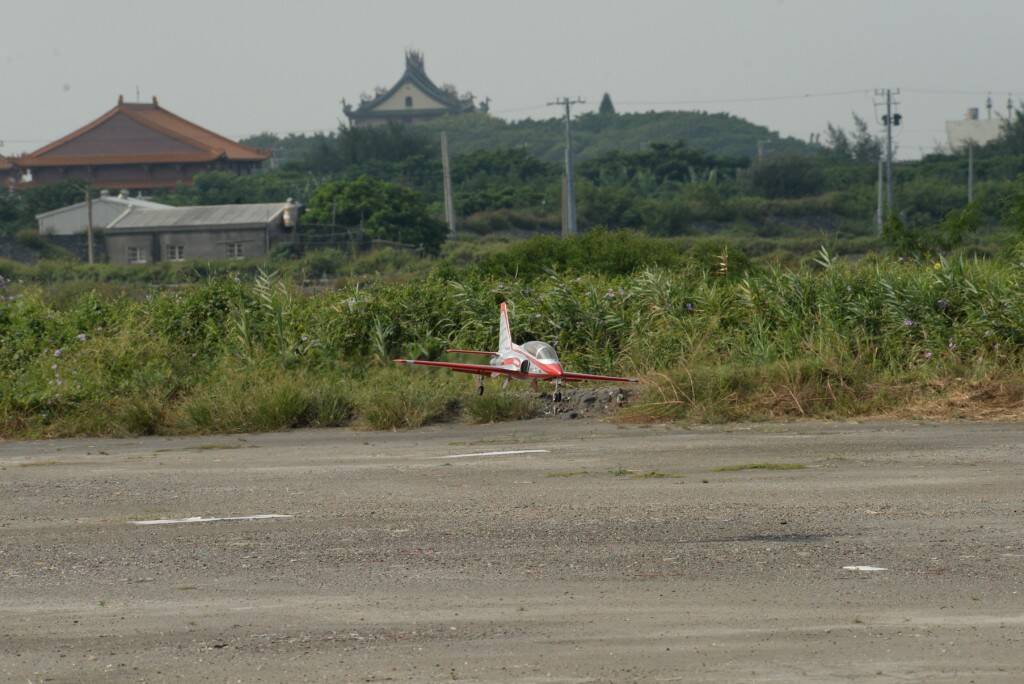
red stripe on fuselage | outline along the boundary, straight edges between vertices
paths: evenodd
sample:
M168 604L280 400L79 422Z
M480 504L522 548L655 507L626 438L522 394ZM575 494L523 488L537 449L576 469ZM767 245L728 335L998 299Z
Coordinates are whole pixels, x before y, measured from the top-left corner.
M521 355L543 371L543 373L530 373L520 374L525 378L552 379L560 378L564 372L559 363L547 363L543 362L524 351L519 345L513 345L512 350L516 353ZM512 358L507 360L515 362Z

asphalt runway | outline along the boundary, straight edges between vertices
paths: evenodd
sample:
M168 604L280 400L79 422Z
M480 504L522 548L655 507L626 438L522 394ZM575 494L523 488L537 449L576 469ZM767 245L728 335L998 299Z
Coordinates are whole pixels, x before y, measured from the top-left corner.
M805 423L693 429L548 419L497 426L444 426L394 433L323 430L260 435L0 443L0 681L386 681L1021 682L1024 675L1024 426L1013 424Z

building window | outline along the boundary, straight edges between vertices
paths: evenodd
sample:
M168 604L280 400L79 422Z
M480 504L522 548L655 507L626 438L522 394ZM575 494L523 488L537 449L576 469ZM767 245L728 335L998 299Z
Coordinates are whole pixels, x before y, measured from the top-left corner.
M184 261L184 245L168 245L166 249L167 253L167 260L172 261Z
M406 96L405 99L405 106L410 109L413 105L413 98L410 96Z
M227 257L231 259L239 259L243 258L243 247L242 243L236 243L227 243Z
M139 247L128 247L127 250L128 262L132 264L139 264L146 263L146 255L144 249Z

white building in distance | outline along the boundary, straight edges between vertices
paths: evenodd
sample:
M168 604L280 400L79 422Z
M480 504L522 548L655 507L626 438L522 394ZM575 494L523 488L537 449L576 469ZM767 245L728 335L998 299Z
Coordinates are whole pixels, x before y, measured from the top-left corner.
M89 222L87 202L82 202L36 215L39 233L43 235L68 235L83 234L87 232ZM92 201L92 224L94 229L104 229L132 208L164 209L171 208L167 205L123 195L112 196L105 193Z
M947 137L950 150L955 151L964 149L970 144L981 146L998 139L1002 132L1005 120L999 117L979 119L979 108L969 108L964 119L946 122Z

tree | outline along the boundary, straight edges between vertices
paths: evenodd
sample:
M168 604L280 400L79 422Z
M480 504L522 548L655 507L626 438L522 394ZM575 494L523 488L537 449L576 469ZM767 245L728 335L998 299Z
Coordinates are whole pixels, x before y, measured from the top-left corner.
M599 115L614 115L616 112L610 95L606 92L603 96L600 103L598 111Z
M827 124L826 139L824 144L831 155L841 159L862 162L874 162L881 156L882 148L882 142L880 138L871 134L867 122L853 112L854 131L849 134L839 126L835 126L830 123Z
M1001 134L997 139L987 144L984 149L987 152L1018 154L1024 153L1024 112L1017 110L1013 119L1004 121Z
M751 183L756 193L769 198L792 198L819 194L824 190L825 177L820 165L815 159L802 156L787 156L783 157L770 157L751 166Z
M329 224L334 220L340 225L361 227L369 238L390 240L423 247L428 253L437 254L446 237L447 230L444 224L429 213L426 202L420 194L398 185L364 176L350 180L332 181L321 185L310 199L305 219L309 223Z

